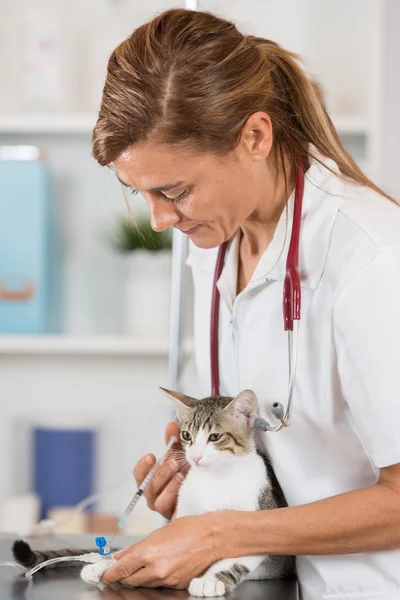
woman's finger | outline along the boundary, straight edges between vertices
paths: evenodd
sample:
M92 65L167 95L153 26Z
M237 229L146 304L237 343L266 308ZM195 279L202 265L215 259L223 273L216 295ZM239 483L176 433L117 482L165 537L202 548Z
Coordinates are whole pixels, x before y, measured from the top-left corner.
M165 432L165 443L167 444L172 436L174 436L177 438L177 442L173 447L181 448L179 433L180 431L179 423L172 421L167 424L167 426Z
M147 454L138 461L133 470L133 474L137 484L139 486L142 482L150 470L154 465L156 461L156 457L152 454Z
M135 479L138 486L140 485L150 470L154 465L156 461L154 454L147 454L139 460L134 468L133 473ZM167 455L164 464L168 464L168 463L173 455L173 451L175 451L182 448L179 439L179 426L176 422L170 421L166 427L165 436L166 443L168 443L171 437L174 436L178 439L177 443L172 446L172 452L170 451ZM165 485L165 473L160 479L160 484ZM162 466L159 471L166 473ZM156 474L152 479L156 478L157 482Z
M118 560L119 560L126 554L130 551L131 547L131 546L127 548L114 553L114 557Z
M160 581L153 572L152 574L152 569L144 567L127 577L120 579L119 583L123 585L127 585L135 587L141 587L152 588L160 586Z
M154 509L162 515L168 519L170 519L175 511L179 489L185 477L182 473L177 473L173 478L163 490L157 498L154 503Z
M102 579L103 583L108 584L108 585L126 578L130 576L143 567L142 559L140 557L140 550L141 542L139 542L135 545L131 546L129 553L125 554L122 558L108 568L103 575ZM134 547L138 545L138 548Z
M149 507L153 509L157 499L164 489L170 482L178 470L178 463L172 458L168 458L161 467L157 470L152 479L146 488L144 494L147 499Z
M172 447L168 453L163 463L157 470L144 492L149 508L157 510L155 505L159 496L170 483L176 472L178 471L180 459L175 460L177 451L181 450L181 445L179 439L179 425L173 421L167 424L165 434L166 444L173 435L179 440ZM140 459L134 468L133 472L137 485L139 486L157 461L153 454L148 454ZM165 502L165 498L171 495L171 490L160 504L168 507L168 503ZM176 488L176 484L172 488Z
M163 464L159 467L144 491L144 495L148 502L149 507L153 509L156 499L178 470L178 464L169 454ZM154 455L145 455L137 464L134 470L134 475L138 486L140 485L152 467L155 463L155 459Z

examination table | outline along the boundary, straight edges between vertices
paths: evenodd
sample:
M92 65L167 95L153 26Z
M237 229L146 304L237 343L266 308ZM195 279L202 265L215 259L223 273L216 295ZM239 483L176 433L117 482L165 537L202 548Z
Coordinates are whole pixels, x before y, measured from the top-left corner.
M15 568L0 566L0 600L90 600L185 600L190 597L186 591L163 589L148 589L144 588L115 590L106 588L103 592L85 584L79 577L79 568L73 569L56 568L40 571L33 576L33 583L29 584L22 571ZM249 581L239 585L235 592L229 595L230 600L298 600L297 583L293 581ZM95 550L95 535L65 535L36 538L29 541L34 549L81 548ZM11 549L14 538L10 536L0 536L0 561L13 561ZM126 547L134 542L134 538L119 536L114 539L113 546Z

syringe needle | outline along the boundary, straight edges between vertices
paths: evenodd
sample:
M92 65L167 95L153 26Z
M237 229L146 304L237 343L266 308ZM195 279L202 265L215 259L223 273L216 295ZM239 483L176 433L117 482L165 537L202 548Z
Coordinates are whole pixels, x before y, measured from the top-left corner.
M175 442L176 444L177 438L174 436L172 436L169 441L167 445L166 450L164 454L153 466L147 475L144 479L134 495L119 521L116 529L109 543L110 548L111 547L111 543L119 529L120 529L124 526L133 510L143 494L145 489L150 482L157 470L163 463L170 449Z

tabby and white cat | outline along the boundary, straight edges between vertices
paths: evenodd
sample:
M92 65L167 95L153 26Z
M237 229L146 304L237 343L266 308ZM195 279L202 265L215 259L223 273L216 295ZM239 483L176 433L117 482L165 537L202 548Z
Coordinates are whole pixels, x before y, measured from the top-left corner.
M191 467L179 491L176 518L221 510L258 511L287 506L282 492L268 460L257 451L254 431L250 421L258 412L256 395L250 390L245 390L234 398L217 396L197 400L179 393L164 390L175 400L177 418L180 425L180 434L187 461ZM294 576L294 556L248 556L217 561L200 577L192 580L189 587L190 594L196 596L220 596L230 591L244 579L276 579Z
M287 506L283 494L267 459L257 451L254 431L250 423L251 417L257 413L257 398L251 390L245 390L234 398L215 396L198 400L173 391L163 390L175 401L177 418L180 425L180 435L183 448L180 458L185 458L191 467L179 491L175 518L221 510L231 510L252 511L272 509ZM194 596L210 597L224 595L245 579L274 579L294 576L294 556L247 556L217 561L201 577L193 579L189 587L189 593ZM14 556L20 563L30 567L47 559L49 553L32 551L26 543L16 542L13 548ZM110 565L110 560L87 566L82 569L81 576L87 583L100 583L102 575ZM61 550L50 555L67 556L71 551ZM86 550L74 550L75 554L89 552Z

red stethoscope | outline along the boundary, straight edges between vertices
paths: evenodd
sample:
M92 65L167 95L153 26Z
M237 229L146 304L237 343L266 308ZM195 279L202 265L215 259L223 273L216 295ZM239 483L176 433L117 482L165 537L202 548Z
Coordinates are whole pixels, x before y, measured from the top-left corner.
M304 172L302 167L299 163L296 174L296 179L293 217L291 237L286 263L286 272L283 291L283 310L284 330L288 332L289 370L289 385L288 398L286 410L281 402L274 402L271 406L271 412L280 422L277 426L272 426L264 419L259 417L254 420L253 427L258 430L275 432L290 425L293 393L296 372L298 331L297 323L300 319L301 295L300 279L298 270L299 248L303 198L304 190ZM219 346L218 342L220 294L217 285L223 269L225 257L229 241L225 241L220 247L217 258L213 284L211 315L210 340L211 375L212 395L219 395Z

